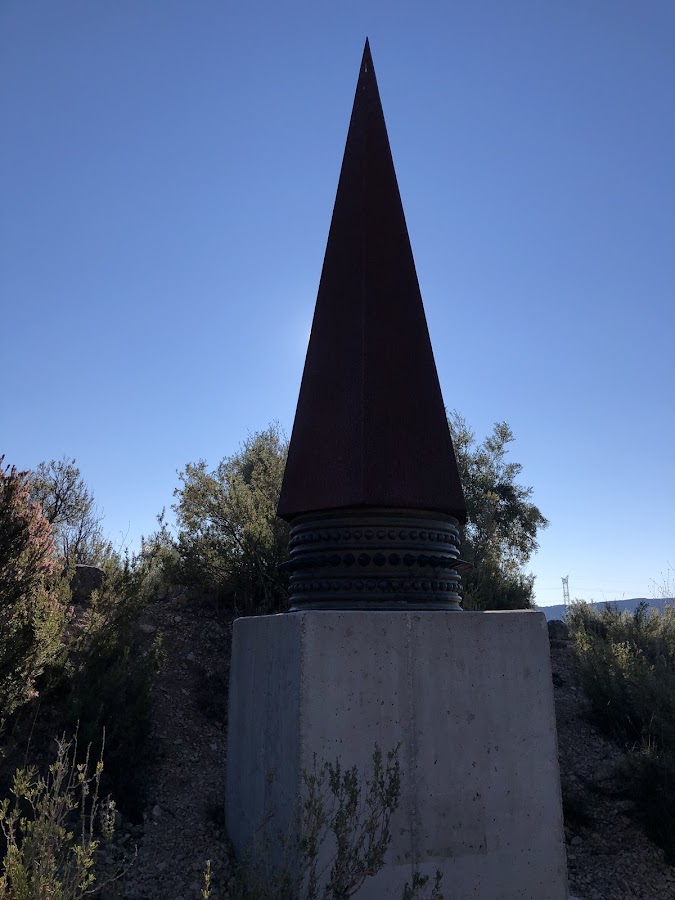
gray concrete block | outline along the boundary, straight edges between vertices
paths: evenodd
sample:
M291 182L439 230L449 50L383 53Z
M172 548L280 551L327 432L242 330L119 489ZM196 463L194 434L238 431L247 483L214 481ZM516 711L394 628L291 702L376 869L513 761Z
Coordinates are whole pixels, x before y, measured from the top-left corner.
M321 760L339 757L344 767L356 765L364 777L371 772L374 743L385 752L400 743L401 803L392 821L392 837L385 868L357 893L359 900L398 898L415 868L432 877L437 868L444 872L443 893L447 900L566 900L568 895L547 625L541 612L306 612L238 620L234 624L230 690L226 811L226 825L237 852L247 852L267 816L274 830L292 829L292 809L301 792L301 772L312 768L313 753Z

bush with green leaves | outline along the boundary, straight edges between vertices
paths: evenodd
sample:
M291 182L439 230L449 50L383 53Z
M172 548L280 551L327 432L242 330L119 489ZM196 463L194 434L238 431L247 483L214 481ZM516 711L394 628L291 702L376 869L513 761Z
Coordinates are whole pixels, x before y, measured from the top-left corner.
M6 843L0 876L0 896L9 900L78 900L102 886L96 884L95 853L100 841L109 842L114 832L115 804L109 799L100 801L99 791L103 767L102 755L90 772L88 749L83 762L78 763L77 736L72 741L58 740L55 760L44 777L33 767L17 770L12 785L13 800L6 798L0 802L0 827Z
M523 465L508 459L509 445L515 440L510 427L504 422L496 423L492 433L481 443L477 443L474 434L462 416L453 411L448 420L467 507L467 521L462 534L461 557L473 566L462 574L464 609L508 609L527 608L533 605L534 576L525 573L524 567L538 547L538 532L549 524L532 500L533 488L521 485L517 480Z
M158 530L148 537L141 537L141 551L132 559L132 568L136 576L136 584L139 595L145 602L150 603L164 599L175 586L185 584L188 578L184 570L184 562L176 542L168 527L164 508L157 517Z
M36 695L37 680L48 666L54 664L62 653L61 638L65 624L69 592L67 584L60 576L54 553L54 543L51 527L38 506L30 498L28 473L3 464L4 457L0 457L0 722Z
M84 745L91 744L98 755L103 729L109 735L105 785L120 797L126 813L135 819L140 816L150 754L150 688L158 661L158 646L150 646L137 626L144 599L140 567L124 567L97 530L81 526L92 512L92 499L73 463L42 465L35 474L0 467L0 721L13 715L12 739L2 748L11 760L18 753L18 741L42 737L49 717L60 717L71 730L81 721L80 734ZM69 614L68 568L61 552L72 553L73 560L98 547L101 553L95 557L108 574L102 588L94 593L90 607L75 621ZM2 781L12 770L3 768ZM30 725L31 737L21 731ZM39 695L41 702L28 703ZM45 508L55 524L51 526Z
M346 900L354 895L369 877L375 876L384 866L387 849L391 841L391 820L400 800L401 778L397 747L383 756L381 749L375 744L372 776L364 782L356 767L343 769L339 759L319 763L315 754L312 771L303 771L302 782L303 790L298 813L288 832L272 832L276 812L271 809L260 827L258 842L241 862L235 883L230 889L232 900ZM411 883L404 884L402 900L415 900L428 882L428 877L415 872ZM441 886L442 874L437 871L430 900L442 900Z
M675 608L666 605L662 614L648 608L646 603L640 604L634 613L622 612L611 606L598 609L586 603L576 601L567 613L567 620L576 643L581 678L590 702L593 719L606 733L628 750L629 761L623 774L626 786L634 796L650 834L667 852L671 860L675 861Z
M174 507L178 528L177 546L182 563L183 580L198 585L227 601L243 614L268 613L285 609L287 604L287 577L278 571L278 565L287 558L289 530L287 524L275 515L286 458L287 443L278 426L271 426L266 430L253 435L245 441L239 452L222 460L214 471L209 471L205 461L188 465L180 475L181 485L175 492L177 502Z
M139 820L142 814L149 769L153 757L150 729L151 688L161 659L161 646L157 639L151 640L138 629L138 620L143 607L143 598L138 586L139 573L127 570L112 573L94 600L87 626L80 634L72 655L65 702L67 726L74 728L78 722L82 742L93 747L94 753L100 753L101 734L105 731L107 748L106 752L105 789L118 798L121 807L132 820Z

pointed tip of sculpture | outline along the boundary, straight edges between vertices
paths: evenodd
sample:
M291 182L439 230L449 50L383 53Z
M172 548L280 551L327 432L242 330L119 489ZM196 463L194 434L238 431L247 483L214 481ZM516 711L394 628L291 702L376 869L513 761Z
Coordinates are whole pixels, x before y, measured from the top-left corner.
M362 72L367 72L372 70L373 66L372 55L370 47L369 39L370 38L366 37L362 59L361 68Z

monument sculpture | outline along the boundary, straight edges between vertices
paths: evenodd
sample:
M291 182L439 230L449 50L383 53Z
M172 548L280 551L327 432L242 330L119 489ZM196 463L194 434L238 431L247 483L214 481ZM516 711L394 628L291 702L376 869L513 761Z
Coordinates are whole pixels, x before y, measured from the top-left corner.
M369 47L366 42L353 108L277 514L292 523L290 572L291 608L459 609L458 524L465 521L466 509L441 393Z
M311 769L314 755L368 771L374 744L385 750L401 746L401 799L384 868L358 891L359 900L396 898L414 870L427 874L443 871L443 895L450 900L567 900L566 871L547 628L543 614L532 612L477 613L461 611L459 526L465 521L466 510L434 361L369 46L366 42L352 112L278 511L291 525L289 571L291 609L284 615L237 619L234 624L228 733L226 825L237 852L246 850L269 809L275 809L277 828L291 827L302 790L302 771Z

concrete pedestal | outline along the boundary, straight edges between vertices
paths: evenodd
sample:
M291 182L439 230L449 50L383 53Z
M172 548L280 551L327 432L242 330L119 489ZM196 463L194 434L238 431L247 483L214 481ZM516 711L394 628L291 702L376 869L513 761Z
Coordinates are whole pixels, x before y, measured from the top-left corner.
M415 867L432 878L437 868L444 872L442 891L446 900L567 900L567 882L548 638L544 614L533 612L340 612L308 611L276 616L239 619L235 622L230 682L226 826L238 854L250 849L266 816L275 812L274 829L289 827L294 806L302 793L301 772L312 769L314 753L320 761L340 759L344 769L356 765L363 778L371 774L374 743L386 753L400 742L401 800L392 822L392 837L384 870L364 883L357 900L399 898Z

